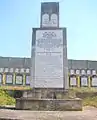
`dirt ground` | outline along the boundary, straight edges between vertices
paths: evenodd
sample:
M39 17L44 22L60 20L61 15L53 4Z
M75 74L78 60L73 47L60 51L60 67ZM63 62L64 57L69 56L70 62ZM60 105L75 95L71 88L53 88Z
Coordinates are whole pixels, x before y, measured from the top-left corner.
M9 119L10 120L97 120L97 108L91 107L87 107L83 108L83 111L64 111L66 112L60 111L62 112L58 111L57 112L55 111L40 111L42 112L38 111L26 111L16 110L12 110L0 109L0 118L4 118L7 120L8 117ZM1 119L3 120L5 119Z

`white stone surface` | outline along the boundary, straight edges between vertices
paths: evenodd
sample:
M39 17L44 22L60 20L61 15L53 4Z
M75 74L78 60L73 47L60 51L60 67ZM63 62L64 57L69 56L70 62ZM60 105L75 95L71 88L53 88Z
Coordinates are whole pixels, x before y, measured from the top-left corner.
M56 30L37 30L36 33L36 40L35 57L35 74L34 81L33 83L35 87L42 87L45 88L43 87L51 88L49 87L56 88L63 88L64 83L63 76L64 76L63 71L63 46L64 48L63 43L63 31L62 29L58 29Z

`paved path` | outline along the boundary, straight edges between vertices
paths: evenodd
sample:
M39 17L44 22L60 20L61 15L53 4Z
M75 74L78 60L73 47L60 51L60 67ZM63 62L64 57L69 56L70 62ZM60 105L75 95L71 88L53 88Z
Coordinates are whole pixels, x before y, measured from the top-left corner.
M0 118L9 118L9 120L13 120L11 119L16 120L97 120L97 108L90 107L86 107L83 111L77 111L79 112L75 111L71 111L61 112L56 111L58 112L54 111L40 111L42 112L38 111L27 111L15 110L11 110L1 109L0 112Z

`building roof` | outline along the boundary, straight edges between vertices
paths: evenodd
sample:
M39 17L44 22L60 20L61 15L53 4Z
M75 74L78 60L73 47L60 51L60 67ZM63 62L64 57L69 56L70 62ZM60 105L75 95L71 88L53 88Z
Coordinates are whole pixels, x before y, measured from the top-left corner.
M12 68L30 68L31 66L31 58L27 58L13 57L0 57L0 68L5 68L3 67ZM68 68L71 69L93 69L97 70L97 61L82 60L75 60L69 59L68 62Z

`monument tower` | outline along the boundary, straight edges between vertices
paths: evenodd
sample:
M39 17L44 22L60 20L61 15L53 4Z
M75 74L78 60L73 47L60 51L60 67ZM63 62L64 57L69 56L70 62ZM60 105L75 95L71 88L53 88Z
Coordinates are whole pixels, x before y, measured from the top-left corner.
M31 61L31 65L32 63L31 70L31 84L30 84L32 88L47 88L68 89L68 75L67 50L67 43L66 32L66 28L60 28L59 25L59 3L57 2L44 2L42 3L41 4L41 15L40 28L33 28L32 37L32 42Z
M67 53L67 47L66 32L66 28L60 28L59 25L59 3L53 2L48 2L46 3L42 3L41 6L41 21L40 28L33 28L32 37L32 42L31 61L31 65L32 63L31 70L31 83L30 83L32 90L23 92L23 97L19 99L16 100L16 108L19 109L35 110L50 111L57 110L55 111L74 110L82 110L82 104L81 100L77 99L78 100L72 99L70 100L67 89L69 88L68 83L68 72ZM67 94L67 95L65 94L66 92ZM78 103L78 105L75 104Z

